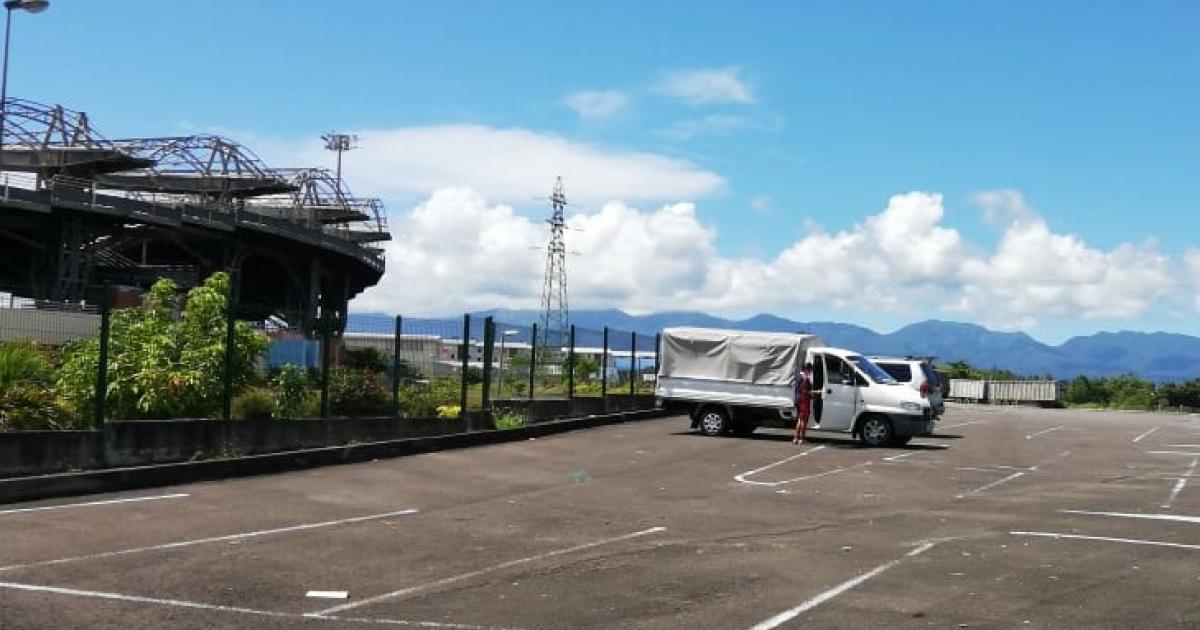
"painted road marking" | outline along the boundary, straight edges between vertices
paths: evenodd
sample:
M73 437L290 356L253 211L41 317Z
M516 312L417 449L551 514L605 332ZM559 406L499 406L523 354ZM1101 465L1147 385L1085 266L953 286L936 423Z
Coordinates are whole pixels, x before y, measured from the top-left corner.
M112 600L125 602L233 613L279 618L285 618L301 620L306 618L333 621L378 624L407 625L458 630L505 630L501 628L438 622L389 619L326 617L312 617L291 613L203 603L183 600L155 598L108 592L83 590L21 583L0 582L0 588L32 592L45 593Z
M1043 537L1057 539L1073 539L1132 544L1138 545L1157 546L1186 549L1200 550L1200 545L1195 545L1158 541L1094 536L1048 532L1037 532L1011 531L1009 535L1022 536Z
M36 567L54 565L147 552L173 549L203 544L243 539L344 525L392 517L416 514L419 511L413 508L396 511L322 522L305 524L198 539L181 541L150 546L84 555L79 556L0 567L0 572Z
M1045 434L1058 430L1065 428L1068 425L1062 425L1047 429L1023 436L1027 440L1032 439L1037 436Z
M1087 515L1108 516L1124 518L1158 520L1162 520L1200 524L1200 516L1192 516L1172 514L1136 513L1107 512L1099 511L1067 510L1058 510L1063 513L1067 513Z
M150 501L183 498L191 496L185 493L174 494L128 498L59 505L13 509L0 511L0 516L7 515L75 508Z
M1131 441L1136 444L1146 437L1161 429L1162 425L1156 426L1144 432L1136 437Z
M322 618L340 612L401 597L474 578L517 566L549 558L583 551L597 547L633 539L666 531L665 527L659 526L627 534L509 561L489 567L389 592L307 614L306 617Z
M912 451L888 457L883 458L884 461L894 461L908 457L916 454L920 451Z
M956 496L957 499L961 499L969 496L973 496L1012 480L1016 479L1028 473L1020 471L1011 474L1001 479L996 480L968 492Z
M984 420L978 420L972 421L959 423L948 425L936 427L934 429L941 430L971 425L978 424L985 422Z
M1161 451L1146 451L1146 454L1173 455L1177 455L1200 456L1200 452L1190 451L1177 451L1163 450Z
M917 556L931 549L936 543L930 542L921 545L907 553L903 557L880 566L819 594L795 607L782 612L753 626L750 630L771 630L784 624L804 613L848 591L894 567L906 558Z
M815 452L825 449L824 445L814 447L762 467L745 472L735 476L735 480L744 483L760 485L772 485L774 482L758 482L747 480L745 478L808 455Z
M1160 506L1163 509L1169 509L1175 500L1187 484L1188 478L1191 477L1200 461L1200 457L1194 459L1185 474L1181 477L1177 479L1166 502Z

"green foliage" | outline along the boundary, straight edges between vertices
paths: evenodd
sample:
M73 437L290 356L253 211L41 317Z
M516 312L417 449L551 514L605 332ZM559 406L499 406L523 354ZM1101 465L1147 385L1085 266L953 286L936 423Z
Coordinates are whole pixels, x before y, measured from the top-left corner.
M241 420L269 420L273 418L276 412L277 403L275 394L270 390L262 388L252 388L243 392L234 398L232 402L232 417Z
M1200 409L1200 378L1182 383L1171 383L1161 386L1158 393L1162 403L1173 409L1183 408Z
M977 368L962 360L937 365L936 369L950 379L991 380L1023 380L1027 378L1010 371L1001 369L990 369L986 370Z
M270 386L275 398L275 416L279 418L299 418L319 415L319 394L314 388L314 384L308 370L295 365L285 365L280 367L270 379Z
M460 397L459 383L456 379L444 378L438 378L425 383L415 383L403 386L400 391L400 406L401 414L407 417L420 418L428 418L439 417L439 408L453 406L455 410L452 417L458 417L457 406Z
M382 415L389 413L390 405L390 389L385 375L361 368L352 368L337 366L330 369L329 396L331 414L347 416Z
M345 349L344 356L343 366L352 369L359 369L377 373L387 373L389 366L389 360L379 350L372 348L365 348L361 349Z
M22 382L3 388L0 392L0 431L37 430L66 430L87 428L85 421L68 406L65 401L44 386L27 382Z
M1092 378L1081 376L1074 379L1069 383L1065 395L1066 402L1073 406L1138 410L1155 409L1161 397L1154 384L1133 375L1128 374L1109 378Z
M110 417L117 419L152 419L214 416L220 408L223 388L226 326L225 315L231 286L228 274L220 272L211 276L201 285L189 291L182 309L177 296L177 287L172 280L161 279L153 285L142 306L115 312L111 320L109 355L109 381L105 402ZM99 354L99 333L67 345L56 385L64 396L79 408L90 408ZM234 331L233 368L233 390L241 392L254 376L256 364L267 349L267 337L243 322L237 322Z
M49 382L52 370L51 363L43 353L32 343L25 341L19 341L10 343L0 343L0 392L7 390L11 386L24 383L45 384Z
M493 423L496 429L501 430L509 430L524 427L526 421L523 415L514 411L505 410L498 413L493 416Z
M472 385L482 383L483 379L483 372L481 368L470 366L465 370L465 377L468 385Z

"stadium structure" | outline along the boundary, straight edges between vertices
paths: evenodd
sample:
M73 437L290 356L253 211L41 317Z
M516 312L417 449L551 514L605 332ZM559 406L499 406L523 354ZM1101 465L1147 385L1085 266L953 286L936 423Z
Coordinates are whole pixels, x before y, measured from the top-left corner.
M338 176L321 167L270 169L247 148L227 138L211 135L107 140L93 128L85 113L13 98L7 100L0 147L0 248L0 290L48 304L96 303L106 287L147 288L160 277L170 278L186 289L215 271L228 271L234 275L239 317L277 323L290 329L312 334L325 321L339 332L345 329L348 300L378 281L384 270L383 242L390 239L383 207L378 199L353 196Z

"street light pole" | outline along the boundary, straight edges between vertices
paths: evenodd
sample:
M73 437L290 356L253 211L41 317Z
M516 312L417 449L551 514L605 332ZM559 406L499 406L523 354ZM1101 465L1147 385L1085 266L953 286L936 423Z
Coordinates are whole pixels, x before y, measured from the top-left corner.
M12 15L13 10L20 9L35 14L44 11L49 5L49 0L8 0L3 3L6 10L6 20L3 57L3 68L0 74L0 171L5 171L5 166L3 157L4 140L7 112L7 82L9 49Z

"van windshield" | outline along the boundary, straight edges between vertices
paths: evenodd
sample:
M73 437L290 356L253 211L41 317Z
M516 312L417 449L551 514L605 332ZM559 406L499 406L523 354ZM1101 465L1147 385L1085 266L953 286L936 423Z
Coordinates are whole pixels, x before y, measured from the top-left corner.
M862 356L856 355L850 355L846 359L855 365L858 369L869 377L873 381L882 384L895 384L897 381L884 371L872 362Z

